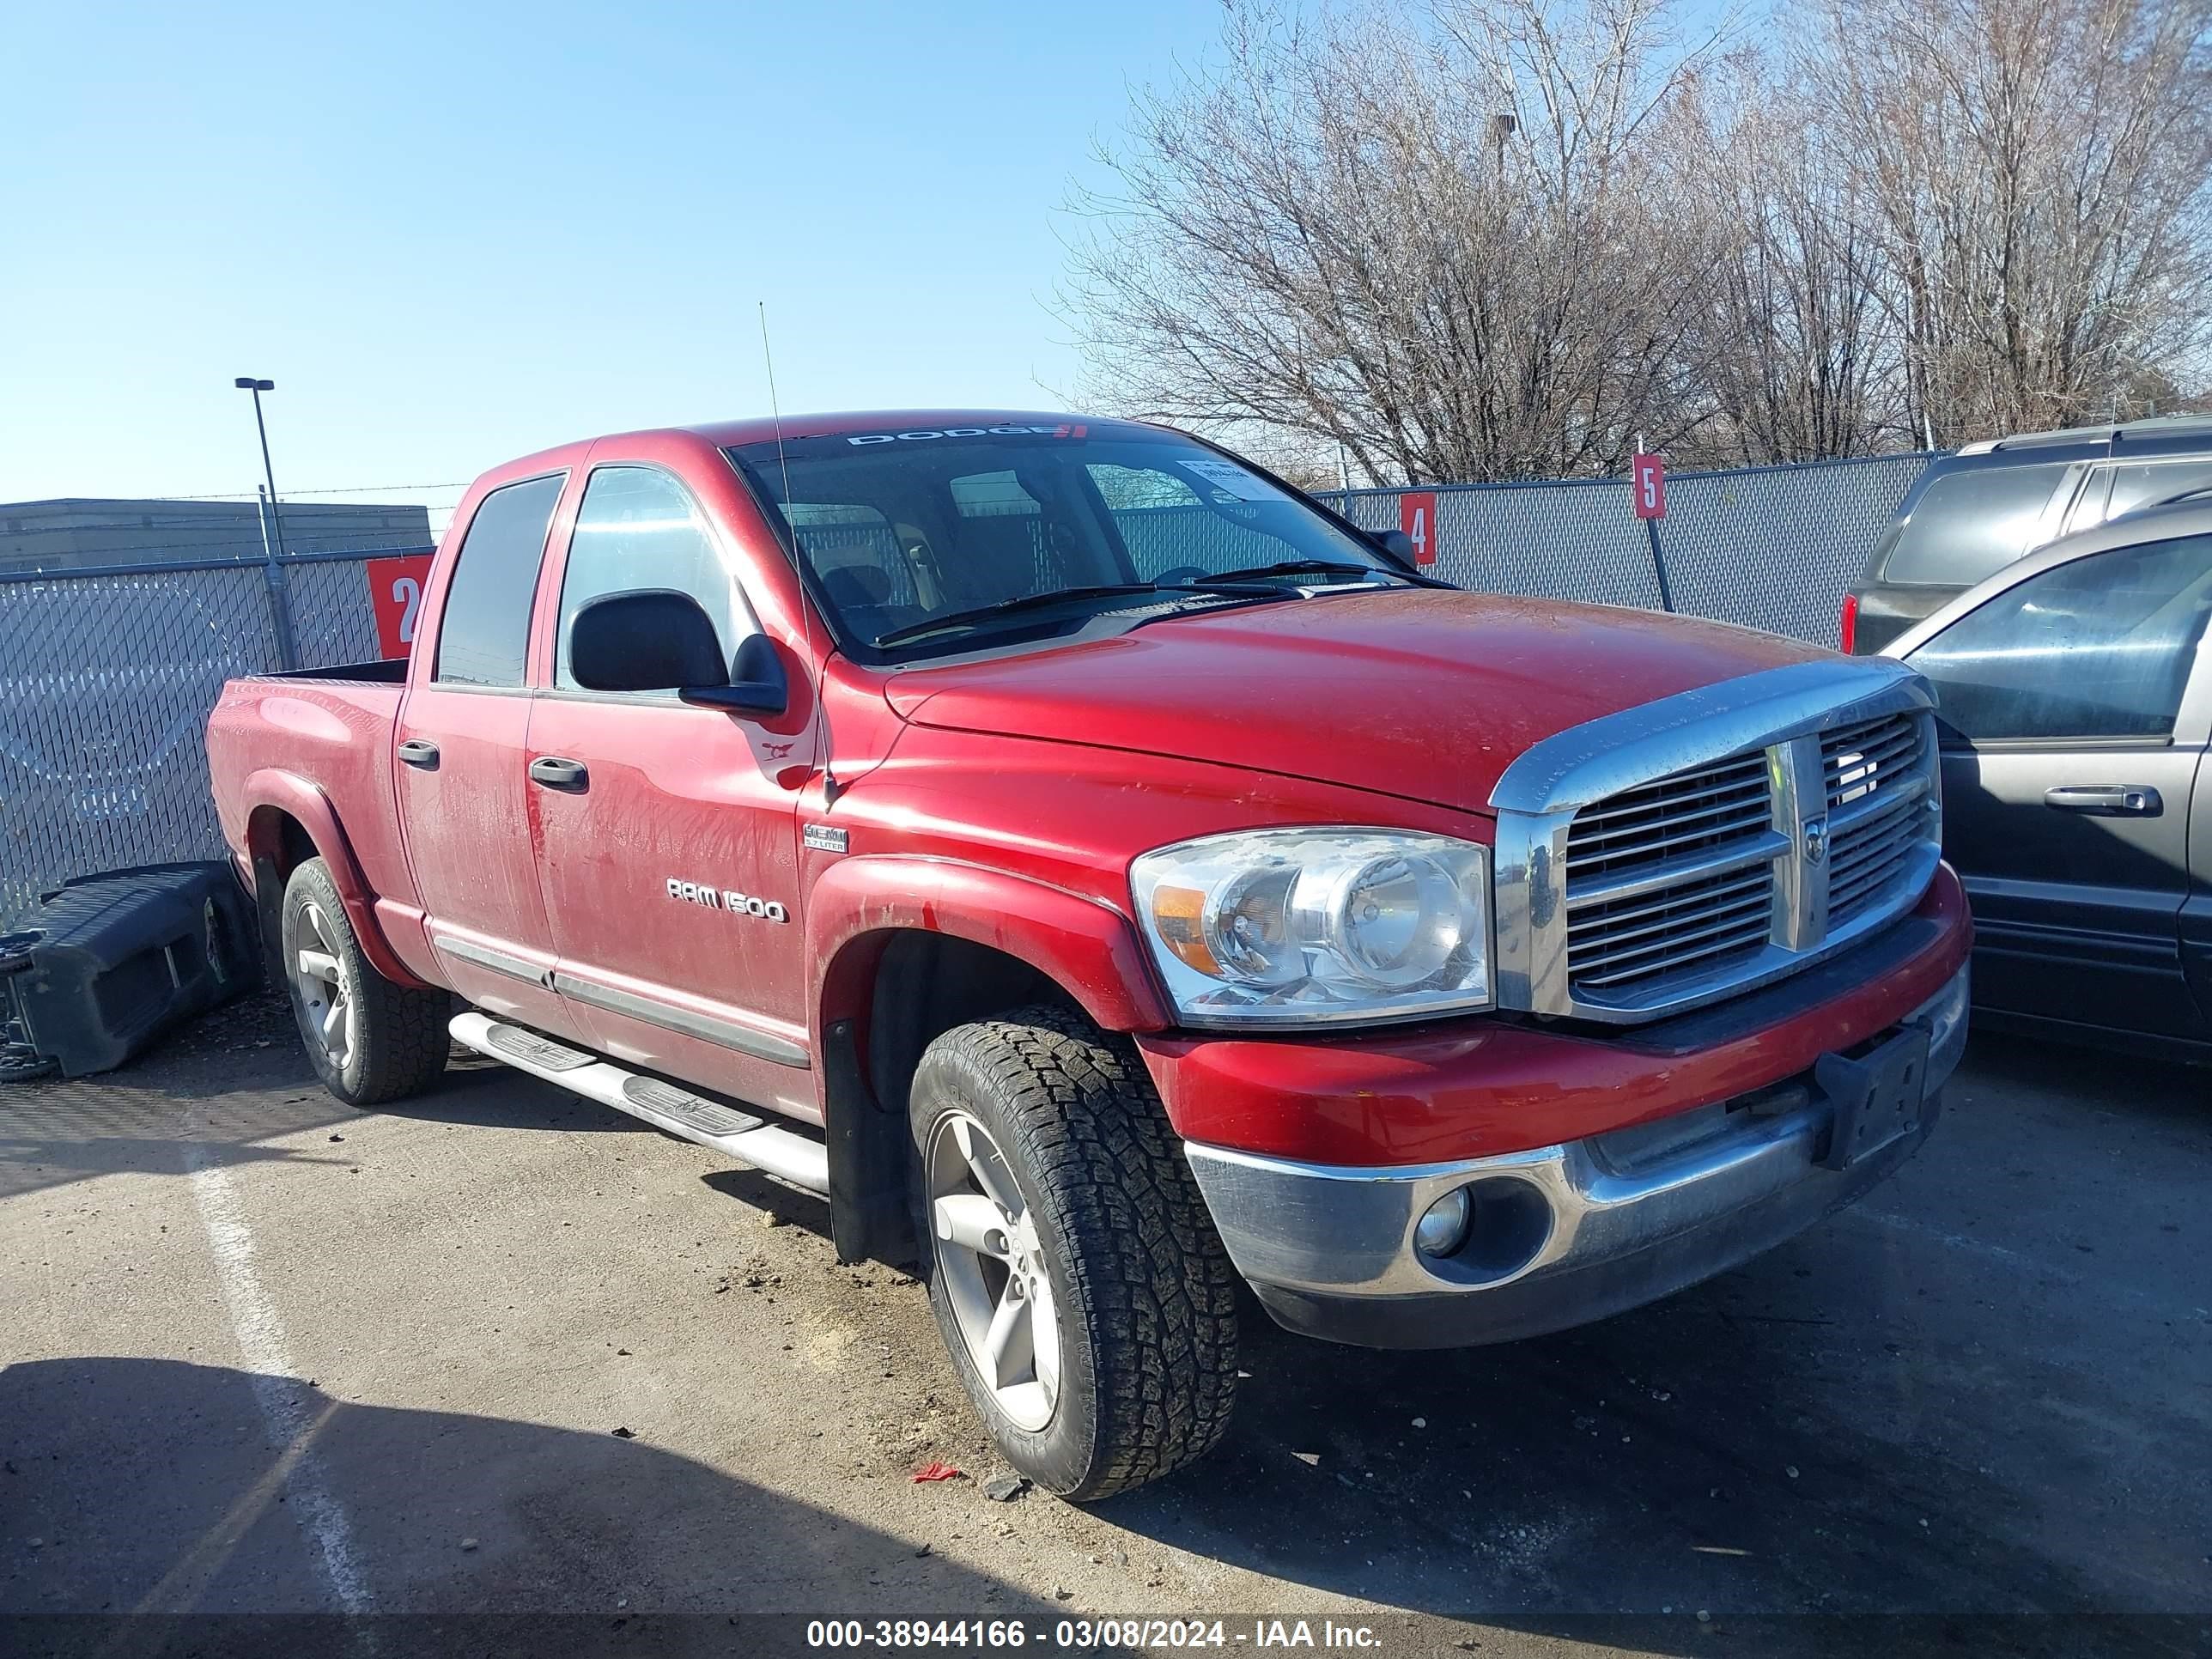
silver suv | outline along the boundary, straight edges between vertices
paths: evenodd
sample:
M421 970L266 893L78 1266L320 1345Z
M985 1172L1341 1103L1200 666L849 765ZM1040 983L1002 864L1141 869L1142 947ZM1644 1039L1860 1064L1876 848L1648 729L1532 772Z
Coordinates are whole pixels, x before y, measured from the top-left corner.
M1907 492L1895 519L1875 546L1861 580L1843 602L1841 648L1861 654L1883 651L1898 635L2036 546L2212 483L2212 417L2185 416L2017 436L1976 442L1931 462Z

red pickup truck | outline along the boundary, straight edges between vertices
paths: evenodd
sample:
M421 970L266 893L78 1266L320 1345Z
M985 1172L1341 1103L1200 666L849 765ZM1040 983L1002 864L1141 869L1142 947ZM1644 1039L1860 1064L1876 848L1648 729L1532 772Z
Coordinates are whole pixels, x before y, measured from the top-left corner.
M231 682L207 742L221 818L322 1079L362 1107L430 1087L454 1042L826 1196L840 1257L919 1261L958 1374L1008 1459L1051 1491L1095 1498L1184 1465L1223 1433L1235 1387L1239 1276L1283 1326L1354 1345L1427 1347L1506 1340L1612 1315L1724 1270L1796 1233L1887 1176L1927 1136L1964 1042L1969 922L1958 880L1942 863L1930 695L1904 666L1665 616L1461 592L1421 574L1398 535L1373 537L1223 449L1157 425L1056 415L933 411L757 421L581 441L496 468L470 489L433 567L411 660Z

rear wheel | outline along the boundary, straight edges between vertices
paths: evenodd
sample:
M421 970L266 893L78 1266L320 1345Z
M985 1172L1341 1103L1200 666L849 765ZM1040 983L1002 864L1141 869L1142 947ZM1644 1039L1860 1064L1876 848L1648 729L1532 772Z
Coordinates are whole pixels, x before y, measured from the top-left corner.
M1079 1500L1099 1498L1160 1477L1204 1455L1229 1423L1236 1377L1236 1279L1157 1095L1130 1047L1063 1010L1036 1006L947 1031L925 1052L910 1091L919 1234L927 1239L932 1304L964 1386L1007 1460L1043 1488Z
M292 1006L310 1060L329 1091L351 1105L366 1106L404 1097L430 1086L444 1070L450 1045L447 1028L450 1001L443 993L401 986L379 974L362 953L324 860L314 858L299 865L286 884L281 928L282 962Z

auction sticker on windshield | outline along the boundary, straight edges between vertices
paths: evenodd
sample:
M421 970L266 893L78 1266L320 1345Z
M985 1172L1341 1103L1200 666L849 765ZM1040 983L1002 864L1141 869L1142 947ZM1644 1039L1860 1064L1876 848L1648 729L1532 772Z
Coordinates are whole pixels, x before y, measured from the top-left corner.
M1269 483L1227 459L1177 458L1183 469L1245 501L1282 499L1281 492Z

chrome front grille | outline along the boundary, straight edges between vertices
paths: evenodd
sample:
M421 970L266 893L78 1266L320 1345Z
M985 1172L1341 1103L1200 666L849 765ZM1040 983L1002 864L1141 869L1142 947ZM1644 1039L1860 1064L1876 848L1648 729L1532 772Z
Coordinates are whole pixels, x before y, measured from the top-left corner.
M1711 972L1767 945L1772 928L1775 858L1786 844L1774 824L1774 787L1768 753L1758 750L1619 793L1576 815L1568 831L1565 864L1569 909L1567 944L1569 982L1577 988L1614 993L1673 975Z
M1664 975L1710 970L1725 966L1729 959L1762 950L1770 939L1774 880L1769 859L1748 871L1697 879L1662 889L1649 896L1605 902L1570 912L1568 947L1570 982L1578 991L1609 991Z
M1693 860L1771 828L1771 788L1766 757L1761 750L1623 792L1577 815L1570 832L1567 854L1569 878L1588 883L1621 877L1638 869Z
M1923 798L1931 784L1923 722L1911 714L1896 714L1837 728L1822 735L1821 746L1826 799L1830 812L1827 915L1831 929L1875 907L1911 866L1916 848L1927 836Z
M1820 736L1825 798L1831 811L1872 796L1911 772L1922 756L1922 722L1908 713L1891 714L1838 726Z
M1781 977L1888 925L1917 902L1936 866L1940 831L1931 697L1920 678L1895 663L1819 661L1794 664L1608 717L1549 738L1513 763L1494 789L1497 943L1501 1006L1617 1023L1644 1020L1704 1005Z

